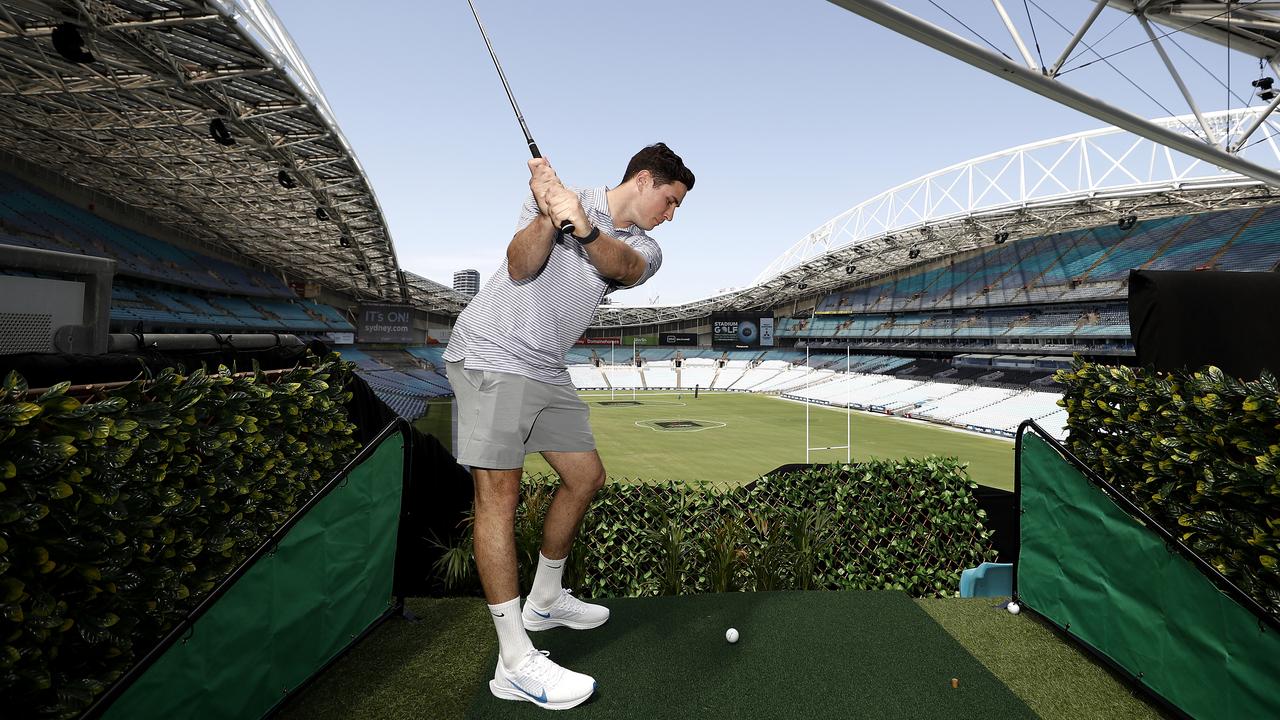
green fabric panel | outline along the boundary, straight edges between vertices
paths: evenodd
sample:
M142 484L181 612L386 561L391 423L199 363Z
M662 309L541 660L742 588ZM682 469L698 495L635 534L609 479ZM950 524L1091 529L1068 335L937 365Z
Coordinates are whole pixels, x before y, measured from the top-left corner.
M1025 604L1117 663L1157 693L1194 718L1280 718L1280 693L1275 692L1275 674L1280 656L1280 633L1264 629L1257 617L1217 589L1190 561L1168 548L1161 537L1130 516L1041 438L1027 431L1023 436L1021 456L1021 549L1017 567L1016 592Z
M187 640L174 645L107 710L105 720L191 719L208 720L259 718L343 649L391 606L397 532L403 483L403 435L391 435L335 489L311 509L282 539L276 551L261 558L197 621Z

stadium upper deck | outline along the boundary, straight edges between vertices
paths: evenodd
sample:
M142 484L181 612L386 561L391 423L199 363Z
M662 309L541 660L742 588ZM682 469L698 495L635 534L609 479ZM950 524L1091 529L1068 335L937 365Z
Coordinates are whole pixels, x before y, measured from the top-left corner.
M626 327L696 319L715 311L769 309L816 302L833 291L913 273L939 261L1030 238L1057 238L1098 227L1100 237L1124 219L1128 228L1141 222L1235 209L1264 207L1278 202L1271 188L1257 181L1180 154L1151 141L1113 127L1072 134L1015 147L944 168L881 193L828 220L786 250L758 276L750 287L676 306L639 307L603 306L597 318L598 327ZM1264 107L1202 114L1205 120L1223 138L1241 137L1264 112ZM1257 162L1280 167L1280 148L1260 142L1245 151ZM1151 120L1172 129L1197 122L1191 115ZM1280 131L1280 124L1263 117L1269 132ZM1114 233L1109 242L1120 240L1122 233Z
M120 1L68 4L36 1L6 5L0 20L0 118L0 160L20 174L51 173L61 181L93 192L103 206L116 201L192 245L322 285L356 299L406 301L438 313L457 314L466 300L445 286L400 271L388 229L370 183L303 59L269 7L258 0L214 0L202 5L171 0Z

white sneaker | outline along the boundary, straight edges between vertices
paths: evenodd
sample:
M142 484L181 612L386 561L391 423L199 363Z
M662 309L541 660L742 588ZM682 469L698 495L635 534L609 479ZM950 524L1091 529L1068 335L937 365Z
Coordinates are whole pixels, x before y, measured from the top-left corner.
M563 668L548 658L546 651L530 649L514 670L508 671L499 655L493 680L489 684L492 694L502 699L529 701L543 708L556 710L572 708L582 703L593 694L596 684L592 677Z
M527 631L538 631L560 626L576 629L590 629L600 626L608 620L610 613L609 609L604 606L586 603L573 596L570 590L562 589L559 597L547 608L541 608L534 605L531 600L526 600L522 613L523 625Z

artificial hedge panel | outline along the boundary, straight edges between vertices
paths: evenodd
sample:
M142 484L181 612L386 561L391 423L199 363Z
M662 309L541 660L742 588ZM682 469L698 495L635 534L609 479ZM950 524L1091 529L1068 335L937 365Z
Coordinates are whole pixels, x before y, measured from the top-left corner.
M601 489L587 514L566 567L566 584L591 597L659 595L742 590L814 589L901 589L917 597L955 595L961 571L996 557L964 465L953 459L931 457L821 466L768 476L746 486L728 489L693 484L609 482ZM552 475L524 477L515 533L524 588L530 587L541 538L541 524L558 480ZM436 571L454 592L473 592L476 582L469 531L460 544L442 555Z
M145 653L291 516L332 475L359 450L345 408L350 367L333 355L281 373L183 372L172 368L114 389L72 396L65 382L32 398L22 377L10 372L0 390L0 694L15 717L74 717Z
M1058 371L1057 380L1065 388L1061 405L1068 410L1068 448L1095 472L1124 491L1155 520L1176 533L1193 550L1273 614L1280 614L1280 387L1273 376L1264 372L1257 381L1241 382L1210 366L1198 371L1166 373L1088 363L1077 359L1070 370Z

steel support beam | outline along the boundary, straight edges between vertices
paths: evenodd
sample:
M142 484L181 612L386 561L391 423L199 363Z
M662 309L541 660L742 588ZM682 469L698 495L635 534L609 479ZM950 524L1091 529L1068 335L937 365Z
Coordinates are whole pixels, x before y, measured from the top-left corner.
M999 54L988 51L950 32L879 0L828 0L834 4L901 34L1054 101L1206 162L1280 188L1280 172L1247 161L1206 143L1153 124L1145 119L1110 105L1036 72L1031 71Z

